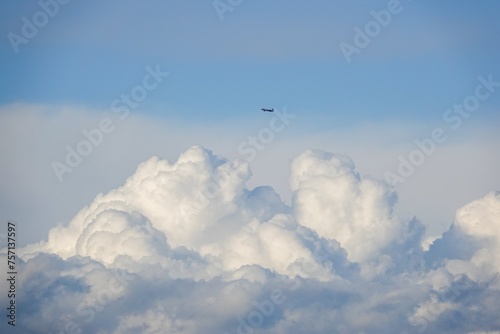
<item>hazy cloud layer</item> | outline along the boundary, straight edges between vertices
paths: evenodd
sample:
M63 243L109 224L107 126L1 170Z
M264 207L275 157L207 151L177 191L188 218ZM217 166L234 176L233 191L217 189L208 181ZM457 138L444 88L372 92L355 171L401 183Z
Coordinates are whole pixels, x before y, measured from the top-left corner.
M121 120L118 114L71 106L60 106L20 104L0 107L0 130L5 140L0 141L0 155L5 157L0 165L0 173L3 186L0 190L0 220L13 219L19 221L19 245L24 246L47 237L48 231L58 223L67 223L84 206L91 202L98 192L107 192L123 184L124 180L133 173L139 163L156 154L172 161L190 146L200 143L227 157L246 157L238 154L238 145L250 135L255 135L264 127L269 127L269 115L253 114L243 121L188 124L170 117L149 117L137 109L125 120ZM394 210L402 217L417 216L426 227L426 235L436 236L446 231L453 220L456 209L494 189L500 189L500 160L496 143L500 137L493 121L463 126L458 134L440 147L405 182L396 184L399 201ZM385 122L306 133L310 111L302 112L289 108L298 117L285 130L276 135L273 141L251 162L252 176L247 183L247 188L270 184L287 204L291 204L292 191L289 185L290 158L312 147L334 152L347 152L354 161L360 174L383 179L385 171L397 172L400 154L405 157L416 148L414 139L427 137L434 124L425 123L415 124ZM53 168L54 162L67 165L68 147L74 150L86 139L83 130L91 131L98 128L103 119L111 119L114 132L104 135L101 143L70 172L63 170L60 183Z
M359 174L349 157L321 151L306 150L291 162L290 188L294 192L291 206L285 205L275 191L267 186L248 189L245 185L251 175L248 163L237 159L229 160L217 156L209 150L196 146L181 154L174 164L155 156L141 164L122 186L105 194L100 194L68 223L51 229L47 240L22 248L18 289L18 327L28 333L386 333L487 333L500 330L497 314L500 307L499 255L500 245L500 193L492 192L459 209L455 224L426 250L422 246L425 229L417 219L404 221L392 213L398 196L385 182Z

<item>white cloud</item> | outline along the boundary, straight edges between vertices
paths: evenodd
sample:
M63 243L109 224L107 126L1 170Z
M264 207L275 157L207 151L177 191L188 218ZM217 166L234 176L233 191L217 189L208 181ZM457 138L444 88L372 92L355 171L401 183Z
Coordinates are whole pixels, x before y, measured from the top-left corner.
M380 255L379 251L397 236L400 232L401 224L392 214L393 207L396 201L396 196L392 189L384 182L368 177L361 177L355 172L354 164L348 157L321 152L307 150L292 162L291 175L291 186L294 191L293 205L297 219L300 224L311 228L324 237L338 240L347 251L350 261L363 262L376 258Z
M480 242L469 261L458 259L448 261L447 267L450 272L457 273L463 273L478 281L487 281L500 272L500 194L497 190L489 193L482 198L471 202L457 211L456 225L466 234L472 236Z
M111 112L105 113L76 107L19 104L0 107L0 130L6 139L0 143L0 154L5 158L0 165L0 176L4 186L0 191L0 219L13 219L24 223L20 225L21 245L35 242L46 237L48 231L58 223L68 222L83 206L91 202L95 194L117 188L136 168L139 163L155 155L168 159L175 159L190 146L200 143L227 157L238 157L237 146L251 134L257 133L262 126L268 126L269 118L253 117L230 123L186 124L171 117L166 118L146 116L139 109L124 121ZM399 216L408 218L416 215L426 227L428 235L437 236L447 229L453 220L457 208L493 189L500 189L500 160L497 151L498 134L491 126L470 124L461 128L460 138L451 138L408 179L396 187L400 202L393 208ZM427 137L434 124L410 124L385 122L311 133L307 133L309 117L303 117L305 113L288 108L301 119L292 123L261 151L251 164L253 174L247 183L251 188L269 184L290 205L292 192L288 184L289 174L289 159L312 147L334 152L348 153L355 162L359 173L382 179L385 171L396 169L399 154L406 154L413 149L415 138ZM116 127L71 174L64 174L64 181L60 184L51 166L52 161L64 162L67 145L74 147L85 138L81 131L94 129L104 117L109 117ZM440 201L432 200L436 195Z
M404 221L393 214L396 197L395 191L382 181L358 173L351 159L343 155L307 150L292 161L290 179L293 198L291 206L285 205L271 187L246 188L251 174L247 162L218 157L209 150L195 146L180 155L175 163L154 157L141 164L123 185L105 194L100 194L67 224L53 227L47 240L20 249L18 312L19 327L25 332L170 333L351 333L410 332L443 333L497 331L500 325L494 311L499 308L500 284L498 280L499 197L496 191L457 210L456 224L425 251L421 247L425 228L416 220ZM465 240L470 247L462 247Z

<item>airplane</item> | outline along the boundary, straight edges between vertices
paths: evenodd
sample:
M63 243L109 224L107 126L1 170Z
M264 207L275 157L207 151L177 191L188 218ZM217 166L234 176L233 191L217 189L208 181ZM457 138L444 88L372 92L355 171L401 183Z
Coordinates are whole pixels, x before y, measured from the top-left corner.
M264 112L274 112L274 108L272 109L268 109L262 108L260 109Z

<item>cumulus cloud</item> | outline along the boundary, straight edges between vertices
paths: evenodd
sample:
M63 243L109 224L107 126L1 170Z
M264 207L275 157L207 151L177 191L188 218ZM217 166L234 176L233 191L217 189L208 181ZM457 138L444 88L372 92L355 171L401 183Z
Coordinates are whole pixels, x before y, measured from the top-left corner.
M292 164L291 186L295 193L293 206L299 224L309 227L325 237L338 240L347 251L350 261L362 262L378 257L379 251L398 235L400 231L400 223L392 214L392 209L396 201L396 195L386 183L369 177L360 177L355 171L354 163L347 157L324 152L318 152L308 150L294 160Z
M458 210L455 224L428 248L423 248L425 229L417 219L405 220L393 214L398 195L383 181L359 174L350 157L322 151L307 150L291 161L290 186L294 198L287 206L270 186L248 189L246 185L252 174L246 161L225 159L204 148L195 146L182 153L174 163L154 157L142 163L121 187L97 196L68 223L52 228L46 240L20 249L18 326L26 333L395 333L474 333L499 331L500 323L496 315L500 306L499 256L500 244L500 193L492 192Z

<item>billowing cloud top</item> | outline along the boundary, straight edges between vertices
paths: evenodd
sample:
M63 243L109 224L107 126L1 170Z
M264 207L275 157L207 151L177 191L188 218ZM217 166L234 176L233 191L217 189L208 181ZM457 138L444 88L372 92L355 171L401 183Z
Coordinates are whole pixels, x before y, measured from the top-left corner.
M500 331L498 312L500 308L500 193L492 192L458 210L455 224L427 249L422 248L424 229L417 219L403 220L392 214L397 198L394 190L383 181L359 175L350 157L319 151L307 150L291 162L290 184L293 196L291 205L285 205L270 186L247 189L245 185L251 174L247 161L224 159L201 147L191 147L173 164L155 157L141 164L124 185L106 194L100 194L66 225L53 228L45 241L22 248L18 292L18 326L26 333L416 333L475 333Z

